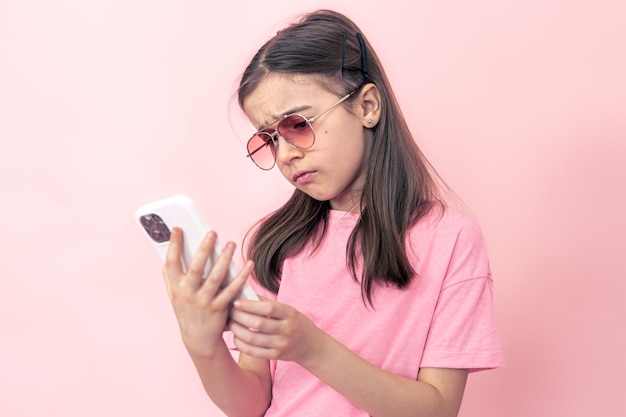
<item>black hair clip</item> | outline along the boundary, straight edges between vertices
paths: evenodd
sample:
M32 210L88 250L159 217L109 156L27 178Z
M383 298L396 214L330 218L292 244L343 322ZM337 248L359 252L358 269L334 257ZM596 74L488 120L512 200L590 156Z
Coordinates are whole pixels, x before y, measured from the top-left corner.
M361 53L361 68L345 67L345 48L347 36L347 32L345 30L343 33L342 56L341 58L342 70L353 71L359 71L363 76L367 82L374 82L368 70L368 61L367 48L363 36L357 32L356 36L359 42Z
M367 50L365 42L361 34L356 32L356 36L360 44L361 54L361 60L362 62L361 71L365 77L370 78L368 70L368 61Z

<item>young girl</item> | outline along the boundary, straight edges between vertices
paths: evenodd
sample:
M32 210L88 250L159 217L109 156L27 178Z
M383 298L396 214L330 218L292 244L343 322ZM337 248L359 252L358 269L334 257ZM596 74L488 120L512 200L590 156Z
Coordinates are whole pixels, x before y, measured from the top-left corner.
M217 237L209 232L185 275L180 262L182 231L174 229L164 273L184 342L209 396L228 416L439 416L457 416L469 372L501 366L502 358L493 319L491 274L483 240L477 226L466 215L445 203L432 170L412 139L377 55L355 24L338 13L322 10L304 16L263 45L245 70L238 90L239 104L257 129L247 144L248 157L264 171L276 166L295 189L288 202L257 224L246 241L248 259L234 282L219 290L235 248L231 241L205 281L200 274ZM262 301L238 300L236 296L249 276ZM228 327L240 357L236 363L222 334Z

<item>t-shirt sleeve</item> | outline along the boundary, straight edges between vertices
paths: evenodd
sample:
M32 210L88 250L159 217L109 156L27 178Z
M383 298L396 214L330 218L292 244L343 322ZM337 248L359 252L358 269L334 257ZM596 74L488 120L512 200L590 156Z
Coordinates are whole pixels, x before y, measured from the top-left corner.
M498 337L494 314L493 295L493 282L483 238L476 224L469 224L462 228L457 235L450 258L450 262L435 309L420 367L456 368L474 371L494 368L504 365L503 356Z
M492 292L493 282L490 277L481 277L467 280L447 288L442 292L433 318L421 364L421 367L451 368L468 369L472 372L480 370L496 368L504 364L496 329L492 304Z

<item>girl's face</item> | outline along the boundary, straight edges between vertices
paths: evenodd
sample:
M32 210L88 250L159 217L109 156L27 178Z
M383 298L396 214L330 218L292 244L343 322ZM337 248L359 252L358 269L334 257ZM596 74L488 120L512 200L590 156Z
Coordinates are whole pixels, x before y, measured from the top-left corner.
M354 112L341 105L336 106L315 120L311 125L315 134L315 142L312 147L304 150L293 148L280 139L276 151L276 164L285 178L296 187L313 198L322 201L329 201L332 209L347 211L358 211L365 175L365 165L371 149L372 136L370 131L364 128L364 115L360 104L361 94L357 92L353 98ZM308 118L315 116L342 98L325 89L313 76L299 75L270 74L260 84L244 101L244 111L256 128L264 127L272 130L277 126L267 126L284 115L297 112Z

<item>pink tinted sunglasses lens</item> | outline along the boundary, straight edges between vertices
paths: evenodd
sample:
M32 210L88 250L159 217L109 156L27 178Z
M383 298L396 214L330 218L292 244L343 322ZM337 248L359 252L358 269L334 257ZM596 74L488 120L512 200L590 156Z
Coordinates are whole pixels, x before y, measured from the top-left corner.
M315 138L310 125L304 117L296 114L287 117L280 121L277 127L279 133L285 140L296 148L307 149L313 145Z
M315 139L313 131L307 121L303 116L295 114L286 117L279 122L277 126L278 133L287 143L296 148L303 149L309 149L314 143ZM276 160L276 148L273 141L277 140L272 133L266 132L259 132L249 140L247 146L248 154L255 164L262 169L267 170L271 169L274 165Z
M275 160L275 148L272 137L266 133L259 133L252 137L248 142L247 147L248 153L253 162L262 169L269 170L274 166Z

